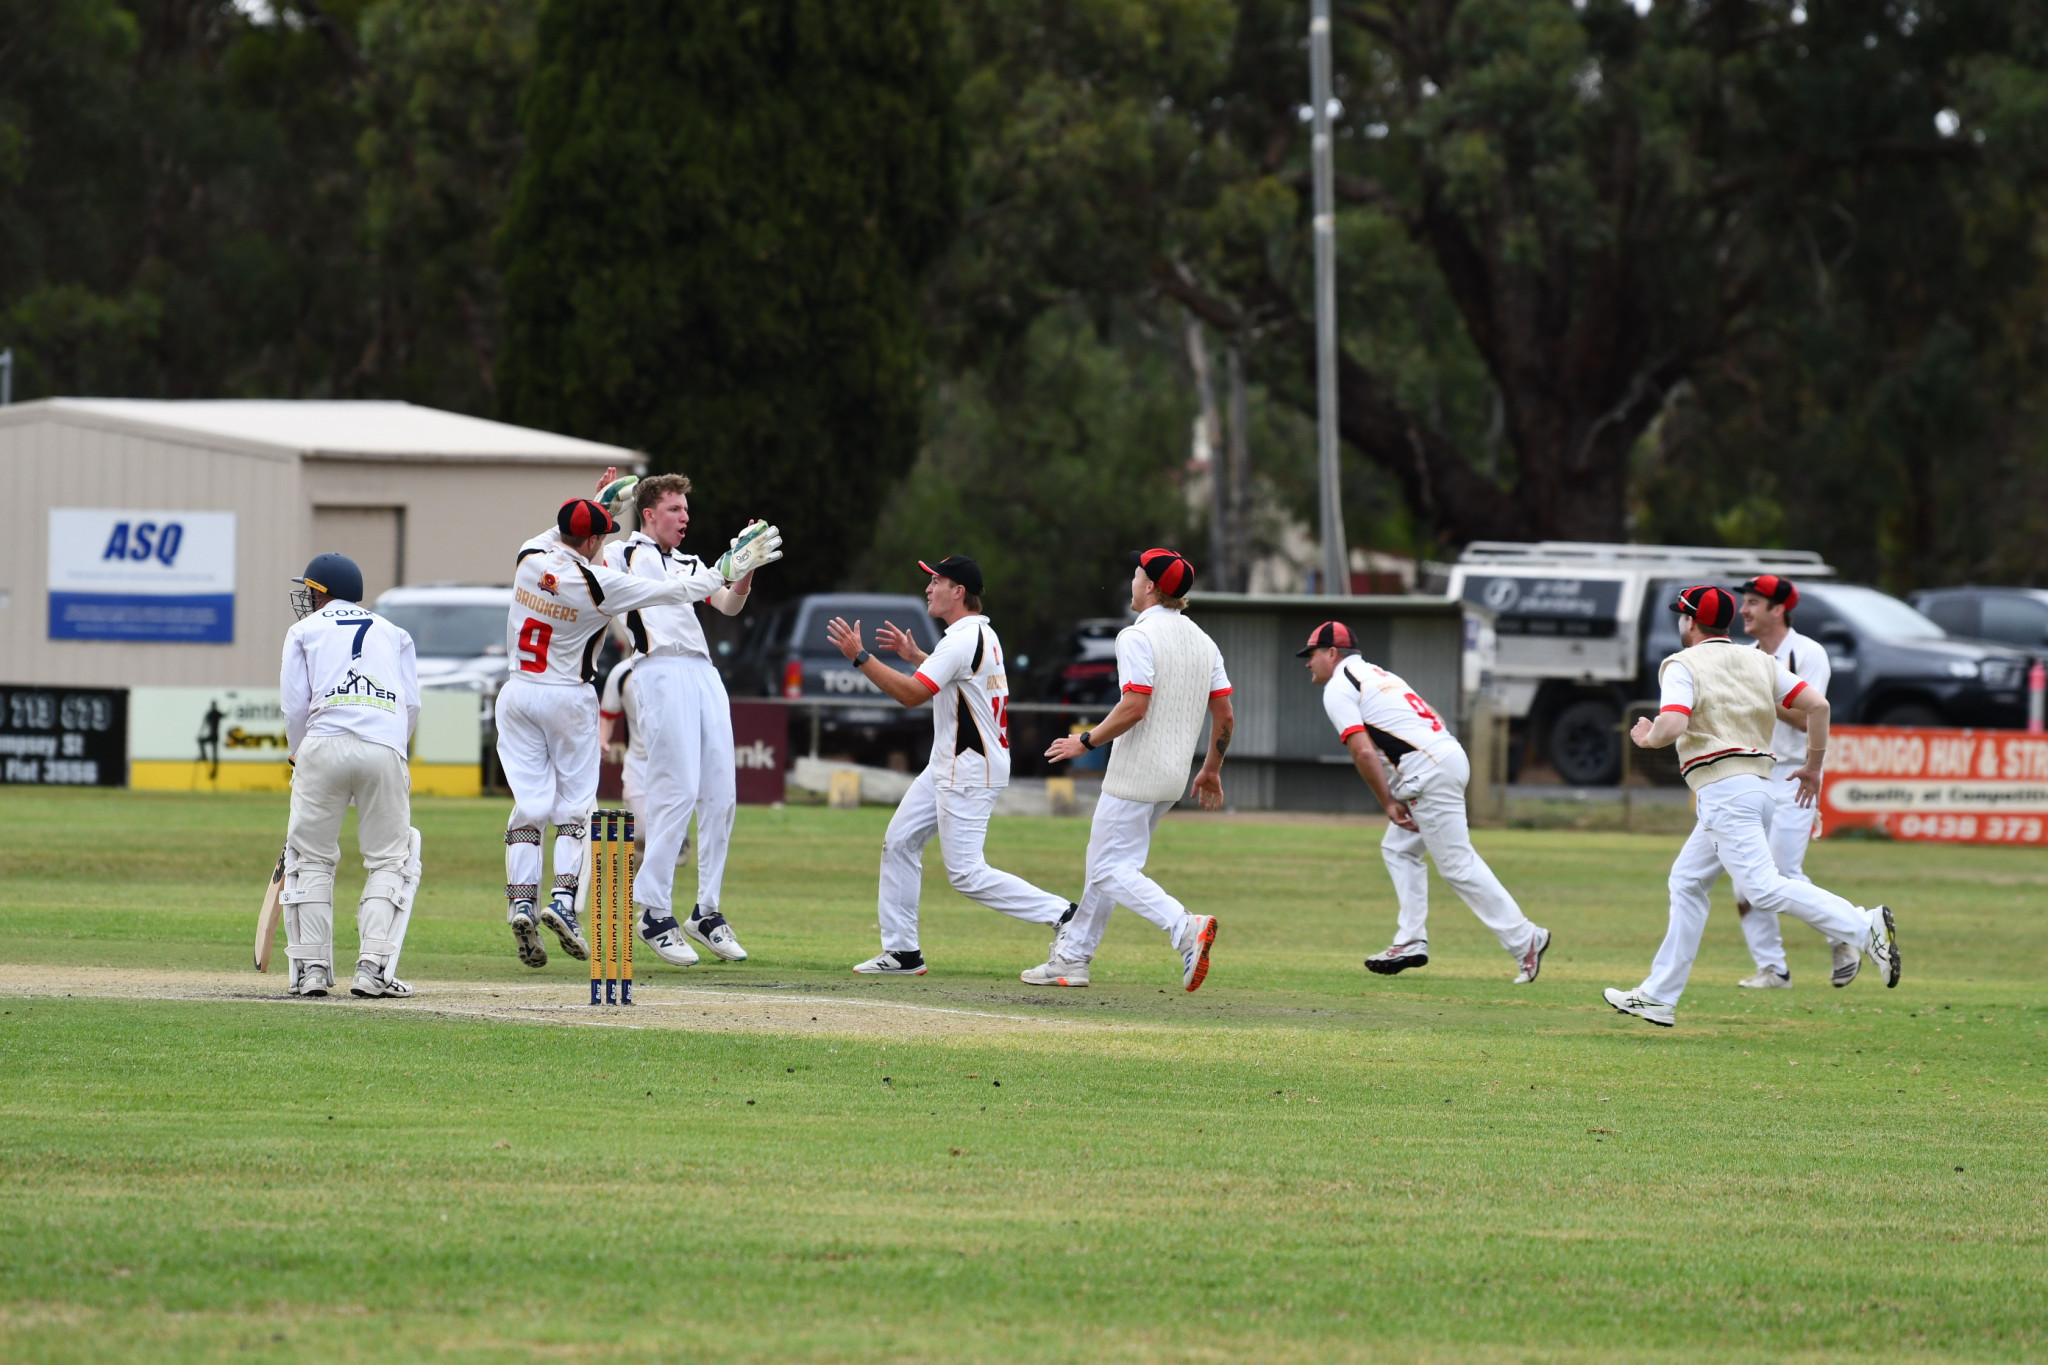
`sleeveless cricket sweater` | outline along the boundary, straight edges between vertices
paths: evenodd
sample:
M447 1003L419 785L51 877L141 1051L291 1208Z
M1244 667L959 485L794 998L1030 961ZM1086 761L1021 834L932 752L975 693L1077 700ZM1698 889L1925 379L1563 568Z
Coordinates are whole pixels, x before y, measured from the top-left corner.
M1688 785L1697 790L1714 782L1738 775L1770 776L1773 765L1772 741L1776 710L1778 660L1764 651L1709 641L1668 657L1660 667L1660 675L1675 662L1683 665L1694 681L1695 699L1687 731L1676 741L1682 772Z
M1110 795L1142 803L1177 801L1186 793L1195 750L1207 712L1215 649L1209 637L1179 611L1157 612L1127 629L1142 633L1152 647L1155 673L1147 714L1130 730L1115 739L1102 790Z

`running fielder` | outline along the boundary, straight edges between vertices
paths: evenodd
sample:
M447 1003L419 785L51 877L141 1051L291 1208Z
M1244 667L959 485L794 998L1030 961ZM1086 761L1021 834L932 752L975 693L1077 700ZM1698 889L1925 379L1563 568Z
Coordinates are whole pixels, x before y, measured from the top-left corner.
M1791 580L1775 575L1760 575L1740 584L1741 612L1746 632L1754 642L1825 699L1831 679L1831 661L1823 646L1792 629L1792 614L1798 603L1798 590ZM1775 865L1784 875L1804 882L1803 858L1820 822L1818 808L1809 811L1800 805L1796 773L1805 760L1805 722L1798 714L1781 708L1772 735L1773 768L1770 782L1778 806L1770 828L1770 846ZM1736 903L1740 924L1758 971L1736 984L1748 988L1787 988L1791 985L1778 916L1760 912L1739 897ZM1832 985L1846 988L1858 974L1863 956L1854 946L1838 941L1832 943Z
M681 599L626 614L629 633L643 660L631 675L637 695L635 733L647 753L637 830L644 832L644 854L633 882L640 938L663 960L682 967L700 961L691 939L727 962L748 957L719 908L723 875L737 801L730 703L692 603L703 601L729 617L744 609L756 569L781 558L781 533L763 521L749 524L713 566L679 550L690 521L687 476L666 473L643 479L632 489L639 530L607 549L608 564L641 580L677 585ZM694 813L697 830L698 886L693 910L680 925L673 909L673 883Z
M594 804L601 756L594 659L611 617L638 609L688 601L686 584L620 574L601 563L605 536L619 528L602 504L574 498L560 507L555 529L529 540L519 551L508 628L509 677L497 700L498 756L515 799L506 834L508 921L522 962L537 969L548 961L538 928L545 923L572 958L588 959L575 905L586 848L586 822ZM553 896L538 912L542 831L549 821L556 825Z
M889 823L882 854L878 907L883 952L854 966L855 973L923 975L928 966L921 952L918 918L923 850L936 833L953 889L986 907L1032 923L1054 925L1073 912L1074 905L988 864L983 854L989 817L1009 777L1008 690L1002 646L981 609L982 573L973 559L956 555L920 568L932 576L925 592L929 613L946 627L936 649L927 655L908 632L885 621L876 641L918 668L909 678L877 660L861 645L861 623L836 618L827 625L828 638L876 687L908 708L933 702L934 739L927 767L915 780Z
M299 620L286 634L279 681L293 779L282 900L291 968L289 991L294 996L324 997L333 987L333 887L342 821L352 801L359 811L358 842L367 876L358 911L360 953L350 992L357 997L410 996L413 988L396 976L397 961L420 875L420 841L410 824L408 746L420 712L414 645L409 633L358 605L363 590L360 569L344 555L324 553L310 561L291 598Z
M1157 548L1135 555L1130 604L1138 619L1118 635L1116 649L1121 697L1109 714L1089 732L1056 740L1045 753L1050 761L1067 761L1110 741L1114 744L1092 824L1084 892L1075 916L1057 932L1047 962L1020 974L1026 984L1077 987L1089 985L1089 965L1118 902L1164 931L1183 964L1183 990L1195 991L1205 979L1218 926L1214 916L1192 914L1144 872L1152 836L1162 816L1183 797L1205 714L1212 722L1207 756L1192 785L1200 805L1213 811L1224 803L1219 771L1234 732L1232 690L1219 649L1201 629L1183 615L1186 595L1194 584L1194 566L1175 551Z
M1400 905L1394 943L1363 964L1373 973L1389 975L1427 964L1428 855L1440 874L1520 966L1515 984L1535 982L1551 940L1550 931L1533 924L1470 843L1465 794L1471 771L1465 752L1434 711L1403 679L1362 659L1349 627L1333 621L1318 626L1296 657L1307 657L1310 676L1323 690L1324 710L1389 820L1381 851Z
M1615 1010L1670 1028L1704 932L1711 888L1725 868L1739 896L1765 914L1791 913L1830 937L1858 945L1895 987L1901 975L1893 912L1887 905L1865 910L1810 882L1786 877L1774 864L1768 836L1778 809L1772 788L1771 728L1781 707L1805 719L1806 760L1794 774L1801 808L1817 801L1828 731L1829 703L1769 653L1735 646L1726 634L1736 610L1733 597L1724 589L1704 585L1684 588L1670 609L1678 613L1682 650L1666 659L1660 670L1660 714L1637 721L1630 738L1641 748L1677 746L1683 775L1697 795L1698 823L1669 873L1671 922L1646 980L1631 992L1608 987L1602 995Z

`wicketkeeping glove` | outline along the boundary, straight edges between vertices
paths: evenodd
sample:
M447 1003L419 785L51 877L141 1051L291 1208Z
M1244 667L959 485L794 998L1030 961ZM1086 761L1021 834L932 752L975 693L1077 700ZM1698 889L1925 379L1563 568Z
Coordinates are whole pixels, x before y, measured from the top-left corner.
M602 490L596 500L610 511L615 519L620 518L624 508L632 502L635 487L639 481L638 477L629 475L615 479Z
M783 557L781 551L782 537L778 528L764 521L757 521L750 524L729 543L731 547L718 561L717 570L727 582L737 581L761 567Z

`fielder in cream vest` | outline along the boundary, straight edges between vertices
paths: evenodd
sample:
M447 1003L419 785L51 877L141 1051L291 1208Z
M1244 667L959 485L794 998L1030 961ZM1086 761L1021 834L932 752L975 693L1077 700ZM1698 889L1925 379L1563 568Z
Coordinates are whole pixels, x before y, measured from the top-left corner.
M1174 550L1153 549L1134 556L1131 607L1138 620L1118 636L1117 652L1121 697L1115 708L1092 731L1055 741L1045 757L1064 762L1109 741L1114 746L1092 824L1085 888L1077 911L1055 936L1047 962L1020 975L1026 984L1079 987L1089 984L1088 968L1116 903L1123 904L1164 931L1182 960L1184 990L1193 991L1204 981L1217 924L1213 916L1192 914L1145 873L1151 836L1163 814L1184 796L1204 717L1213 722L1206 759L1192 784L1199 803L1208 810L1222 806L1220 768L1235 726L1230 687L1220 652L1207 635L1182 614L1194 579L1194 567Z
M1781 709L1805 722L1807 761L1791 775L1804 808L1816 801L1828 735L1828 704L1824 698L1763 651L1736 646L1727 636L1736 608L1731 592L1705 585L1683 589L1671 609L1679 614L1682 651L1666 660L1660 671L1660 714L1637 722L1630 737L1641 748L1677 745L1685 778L1697 793L1698 823L1671 870L1669 929L1648 976L1633 992L1607 988L1603 996L1615 1010L1671 1027L1704 931L1711 887L1725 869L1739 896L1761 913L1791 913L1831 938L1860 947L1894 987L1901 975L1894 914L1886 905L1867 910L1809 882L1784 876L1773 860L1768 835L1778 806L1771 791L1772 731Z

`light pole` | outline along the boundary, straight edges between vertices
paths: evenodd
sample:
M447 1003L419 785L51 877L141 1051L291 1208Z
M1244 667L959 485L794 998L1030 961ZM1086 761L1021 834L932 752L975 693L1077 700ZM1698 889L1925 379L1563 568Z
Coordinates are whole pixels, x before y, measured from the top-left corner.
M1334 244L1333 150L1331 128L1332 89L1329 0L1312 0L1310 44L1313 115L1312 124L1313 226L1317 360L1319 513L1323 590L1326 595L1343 595L1349 592L1348 558L1341 512L1336 375L1337 347Z

